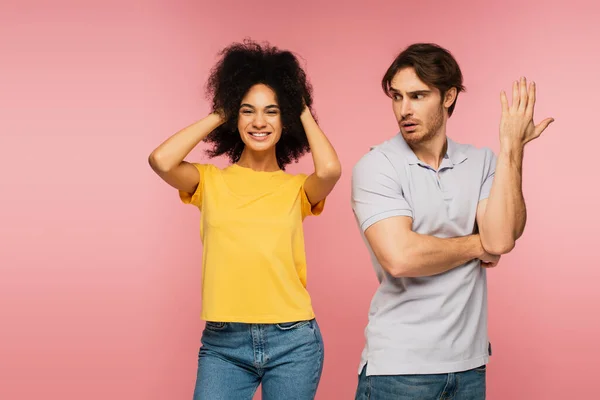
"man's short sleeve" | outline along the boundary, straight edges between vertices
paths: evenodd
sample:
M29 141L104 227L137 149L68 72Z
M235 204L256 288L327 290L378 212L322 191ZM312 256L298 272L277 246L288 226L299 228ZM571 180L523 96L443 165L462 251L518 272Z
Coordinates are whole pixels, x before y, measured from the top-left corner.
M489 197L495 173L497 157L492 150L485 148L484 170L483 177L481 187L479 201L485 200Z
M373 224L387 218L398 216L404 216L413 217L412 209L404 197L399 176L391 163L384 154L376 150L372 151L364 156L353 168L352 179L351 200L353 211L363 232Z

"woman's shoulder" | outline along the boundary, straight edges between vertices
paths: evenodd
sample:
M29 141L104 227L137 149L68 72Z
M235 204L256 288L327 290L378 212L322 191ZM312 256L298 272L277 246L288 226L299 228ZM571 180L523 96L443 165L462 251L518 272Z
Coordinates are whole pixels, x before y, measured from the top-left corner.
M211 163L201 162L191 162L191 164L195 166L199 171L205 174L209 174L220 173L228 167L220 167Z
M295 182L299 184L303 184L306 179L307 179L308 175L304 173L297 173L283 172L282 175L282 179L291 182Z

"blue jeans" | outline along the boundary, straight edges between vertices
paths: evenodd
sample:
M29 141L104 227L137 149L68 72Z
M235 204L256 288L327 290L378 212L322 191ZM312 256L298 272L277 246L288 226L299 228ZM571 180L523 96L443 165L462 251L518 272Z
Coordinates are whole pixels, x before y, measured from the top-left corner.
M324 355L324 347L318 323L314 320L275 324L256 324L207 322L202 337L202 345L200 349L194 400L251 400L259 384L262 384L262 400L309 400L314 399L322 372Z
M366 366L360 374L355 400L459 400L484 400L486 396L486 366L462 372L443 374L419 375L394 375L366 376Z

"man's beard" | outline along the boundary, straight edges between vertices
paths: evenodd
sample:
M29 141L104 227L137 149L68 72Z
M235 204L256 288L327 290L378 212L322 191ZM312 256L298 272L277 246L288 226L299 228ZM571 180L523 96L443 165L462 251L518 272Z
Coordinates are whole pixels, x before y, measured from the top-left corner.
M419 144L427 142L434 138L438 133L443 124L443 107L440 103L440 106L436 113L433 115L430 121L427 125L422 127L426 130L422 136L413 135L414 133L403 136L405 140L408 144Z

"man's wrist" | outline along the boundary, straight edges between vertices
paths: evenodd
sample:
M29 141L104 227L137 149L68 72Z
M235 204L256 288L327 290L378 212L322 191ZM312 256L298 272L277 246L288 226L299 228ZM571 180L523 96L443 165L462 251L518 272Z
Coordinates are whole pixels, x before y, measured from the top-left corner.
M485 251L481 242L481 238L479 234L475 234L470 236L472 251L473 259L482 257L484 255Z
M501 154L505 155L508 159L513 160L517 160L522 159L524 151L524 145L519 143L503 142L501 140L500 153Z

